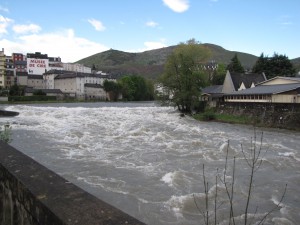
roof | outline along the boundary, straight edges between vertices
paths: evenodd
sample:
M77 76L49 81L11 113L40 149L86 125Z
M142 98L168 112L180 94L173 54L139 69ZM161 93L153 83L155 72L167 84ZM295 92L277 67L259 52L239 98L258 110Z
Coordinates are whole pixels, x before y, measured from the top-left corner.
M213 94L222 93L223 85L212 85L214 86L209 86L202 89L202 93L205 94Z
M258 84L263 84L276 79L283 79L288 80L295 81L300 83L300 77L289 77L278 76L274 77L270 79L264 81Z
M40 90L45 93L48 94L52 93L63 94L63 92L59 89L36 89L28 87L28 88L25 89L25 92L28 93L33 93L38 90Z
M264 74L248 73L242 74L240 73L230 72L231 77L234 87L236 91L240 88L240 87L243 82L246 88L250 88L252 84L252 83L257 84L262 82L266 80L266 78Z
M242 91L233 92L225 95L250 95L265 94L263 95L270 94L277 94L285 92L294 90L298 90L300 94L300 83L296 83L294 84L288 84L270 85L262 85L247 89L241 90Z
M26 72L16 72L16 76L28 76L28 73Z
M116 79L116 77L110 74L102 74L88 73L84 73L72 71L62 70L53 69L44 73L44 75L54 74L57 75L66 75L65 77L63 76L58 76L55 78L62 79L66 78L83 77L96 77L106 79Z
M103 86L99 84L85 83L84 85L85 87L98 88L103 88Z
M41 75L28 75L28 79L43 79L43 76Z

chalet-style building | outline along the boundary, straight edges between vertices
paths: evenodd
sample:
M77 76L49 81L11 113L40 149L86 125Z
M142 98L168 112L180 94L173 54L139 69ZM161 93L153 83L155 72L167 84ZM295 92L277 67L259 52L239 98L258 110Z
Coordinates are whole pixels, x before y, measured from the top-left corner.
M202 94L201 99L208 102L211 107L216 106L217 102L223 101L226 102L255 102L262 103L260 102L271 103L300 103L300 77L275 77L271 79L267 80L264 74L243 74L233 73L227 72L223 85L219 85L207 87L202 90Z
M222 91L221 93L229 93L255 87L257 84L263 82L267 80L264 74L246 73L244 74L232 72L227 71L224 81Z
M276 77L269 80L260 83L255 87L249 89L245 89L240 91L227 94L224 95L224 102L255 102L278 103L300 103L300 78L294 77Z
M266 81L266 78L264 74L247 73L245 74L231 72L227 71L223 84L224 85L216 85L207 87L202 90L201 100L203 101L207 101L211 107L215 107L217 103L217 102L224 101L224 95L228 93L233 93L237 92L241 90L252 88L256 86L259 83Z

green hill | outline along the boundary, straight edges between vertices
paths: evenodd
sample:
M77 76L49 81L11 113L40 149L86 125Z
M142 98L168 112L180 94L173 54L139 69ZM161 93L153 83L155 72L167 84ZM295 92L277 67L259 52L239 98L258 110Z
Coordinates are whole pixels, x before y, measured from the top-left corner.
M168 56L169 56L176 47L176 46L167 47L138 53L132 53L115 50L111 49L88 57L80 60L76 62L92 68L95 64L96 69L113 74L117 76L128 75L134 74L137 75L141 75L147 78L156 79L163 71L164 65ZM208 61L214 61L218 63L228 64L231 60L234 55L237 54L240 61L245 69L251 69L257 60L257 56L245 53L227 50L217 45L211 44L202 44L209 48L211 52L211 57ZM300 59L299 57L297 63L299 63Z

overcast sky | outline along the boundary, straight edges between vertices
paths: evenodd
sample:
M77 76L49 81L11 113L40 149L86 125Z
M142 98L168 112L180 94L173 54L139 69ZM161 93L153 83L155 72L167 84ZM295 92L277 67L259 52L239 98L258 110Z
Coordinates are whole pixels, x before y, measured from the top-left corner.
M40 52L49 56L56 57L60 56L63 62L72 62L112 48L118 50L132 52L139 52L178 44L193 38L202 43L210 43L219 45L228 50L240 51L258 56L262 53L271 56L275 53L287 55L290 59L300 57L300 0L87 0L83 1L65 0L25 0L0 0L0 48L4 48L6 56L14 52L25 54L33 52Z

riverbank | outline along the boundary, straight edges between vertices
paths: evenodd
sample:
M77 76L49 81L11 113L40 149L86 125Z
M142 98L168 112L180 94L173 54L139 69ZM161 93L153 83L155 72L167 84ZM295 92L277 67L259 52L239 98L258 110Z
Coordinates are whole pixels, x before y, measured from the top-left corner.
M191 117L199 121L210 121L226 123L235 124L252 125L257 127L276 128L291 130L296 131L300 131L300 112L292 112L278 113L274 112L269 114L267 113L263 114L251 113L246 113L244 114L240 112L239 113L235 112L227 113L221 112L218 110L208 110L204 112L196 114Z

